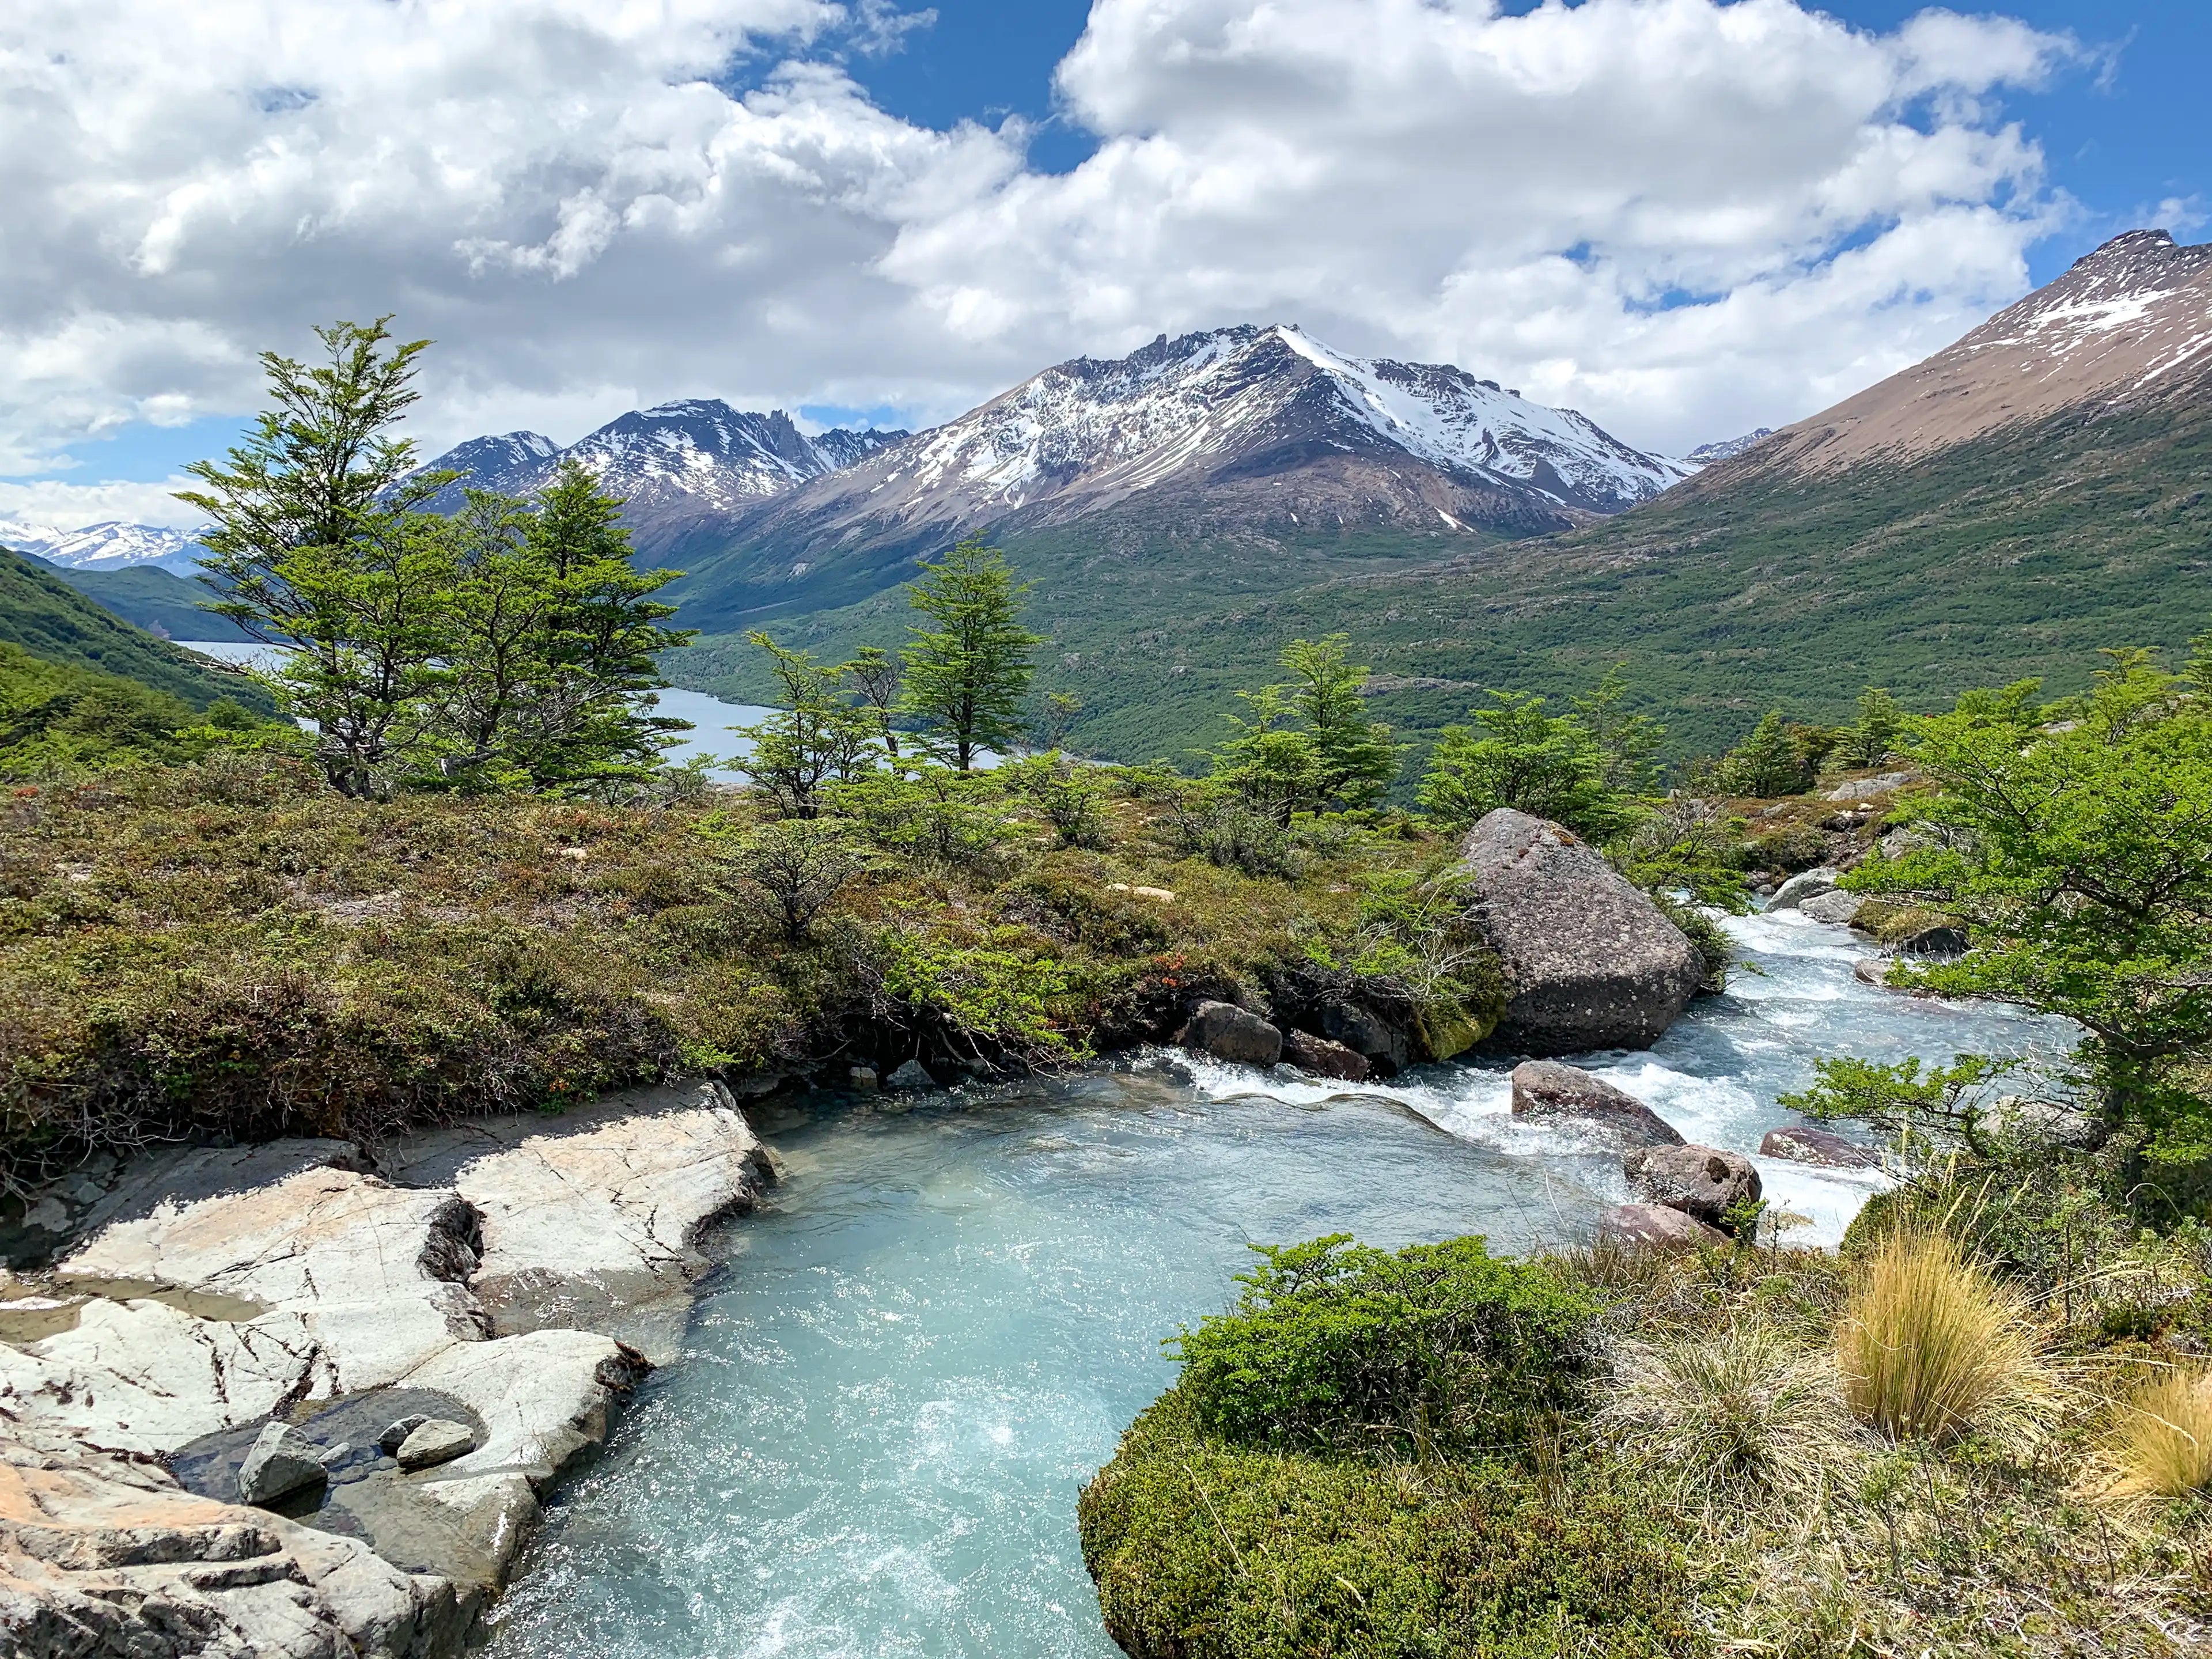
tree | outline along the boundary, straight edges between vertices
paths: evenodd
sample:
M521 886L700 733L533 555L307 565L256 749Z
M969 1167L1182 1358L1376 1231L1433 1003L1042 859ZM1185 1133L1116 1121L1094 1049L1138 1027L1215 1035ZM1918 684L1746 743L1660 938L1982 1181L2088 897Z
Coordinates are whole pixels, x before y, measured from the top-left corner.
M1574 717L1549 715L1540 696L1492 690L1493 707L1473 711L1474 726L1449 726L1442 732L1416 799L1425 812L1449 824L1468 825L1498 807L1510 808L1553 820L1593 841L1607 840L1631 826L1638 816L1634 807L1605 782L1605 758L1595 738Z
M1279 660L1294 678L1287 690L1290 708L1305 720L1313 739L1315 805L1322 810L1371 805L1385 793L1400 769L1400 750L1391 743L1389 726L1369 720L1362 691L1371 671L1348 663L1348 635L1337 633L1316 642L1296 639L1285 647Z
M1815 730L1791 725L1778 709L1765 715L1742 744L1722 758L1715 769L1715 782L1726 793L1741 797L1770 798L1802 793L1813 785L1819 758L1826 750L1807 740L1805 734Z
M763 825L737 842L726 856L740 879L787 942L797 943L809 936L814 921L862 871L863 862L848 843L841 826L819 823L779 821Z
M872 733L868 716L843 701L837 692L840 671L818 665L808 652L783 648L763 631L753 630L747 641L769 655L772 671L782 686L786 708L770 720L739 731L752 740L752 750L738 763L738 769L774 799L781 812L805 821L821 814L823 788L830 781L849 781L866 769L861 757Z
M865 647L837 671L860 697L862 706L872 714L879 741L894 769L899 764L900 752L895 718L900 709L902 677L902 664L880 647Z
M2145 1177L2178 1182L2185 1167L2212 1161L2212 1109L2202 1097L2202 1079L2212 1060L2212 708L2189 684L2136 652L2118 653L2085 697L2039 707L2037 681L1962 696L1949 714L1906 721L1906 751L1939 788L1913 810L1925 843L1893 860L1874 856L1846 880L1854 890L1891 895L1964 924L1977 948L1958 961L1902 970L1913 982L1949 995L1997 998L2074 1019L2091 1033L2081 1055L2107 1127L2140 1137Z
M1601 758L1601 779L1607 788L1621 795L1641 796L1656 795L1660 787L1660 769L1657 758L1665 741L1666 727L1649 716L1626 711L1622 706L1628 691L1625 665L1617 663L1609 669L1595 693L1572 701L1576 718L1595 741Z
M206 608L234 620L257 640L295 648L270 681L289 714L313 722L316 757L334 787L359 797L388 787L394 761L415 752L425 735L421 718L443 680L453 553L447 536L416 509L456 475L416 471L412 445L390 434L419 395L411 384L426 341L393 343L386 317L367 326L343 321L316 331L327 360L313 368L270 351L260 356L272 404L224 465L200 461L185 469L207 487L179 495L211 519L204 566L218 598Z
M1855 767L1879 767L1893 753L1903 733L1905 712L1886 689L1869 686L1863 690L1858 701L1858 720L1844 732L1836 750L1842 759Z
M1020 627L1018 608L1030 585L1015 583L1001 551L970 537L935 563L924 562L924 577L909 586L910 604L933 626L915 626L903 653L906 688L902 708L928 723L931 745L951 757L957 771L970 771L977 755L987 749L1009 750L1022 735L1019 710L1034 672L1030 654L1043 638Z
M464 507L444 526L453 544L453 581L447 597L447 667L437 724L447 741L436 759L442 777L495 788L522 781L511 750L517 726L545 686L545 648L550 616L556 601L555 583L529 546L530 512L520 501L470 489Z
M1269 686L1238 694L1250 712L1246 716L1228 715L1236 731L1211 753L1212 782L1227 789L1279 827L1288 826L1295 812L1310 809L1320 798L1323 765L1314 732L1290 724L1295 714L1285 687Z

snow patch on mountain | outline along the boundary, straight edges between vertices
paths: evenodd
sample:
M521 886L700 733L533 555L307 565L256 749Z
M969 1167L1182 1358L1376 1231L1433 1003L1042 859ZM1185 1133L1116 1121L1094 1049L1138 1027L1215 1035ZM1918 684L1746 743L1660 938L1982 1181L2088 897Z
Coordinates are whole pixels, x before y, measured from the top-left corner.
M143 564L157 564L184 573L196 568L197 535L166 527L108 520L70 530L0 520L0 545L32 554L56 566L100 570L124 568Z
M1692 468L1700 468L1741 454L1762 440L1771 435L1774 428L1760 427L1749 433L1732 439L1702 444L1691 450L1684 459Z

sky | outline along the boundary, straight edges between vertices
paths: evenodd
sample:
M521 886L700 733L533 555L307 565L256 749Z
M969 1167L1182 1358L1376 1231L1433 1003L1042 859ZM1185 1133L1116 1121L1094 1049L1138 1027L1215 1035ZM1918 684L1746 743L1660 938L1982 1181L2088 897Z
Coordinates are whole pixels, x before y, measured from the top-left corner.
M410 431L427 457L477 432L535 428L566 443L630 408L700 395L830 423L931 424L1070 356L1119 356L1161 333L1279 320L1349 352L1449 362L1586 412L1629 443L1669 452L1809 414L1944 344L2115 233L2148 224L2199 240L2212 214L2212 147L2197 83L2212 54L2212 7L2175 0L2021 0L1987 11L1847 0L194 0L0 1L0 518L67 527L112 517L191 526L167 492L184 462L222 452L258 404L258 352L310 353L315 323L391 313L404 336L434 337Z

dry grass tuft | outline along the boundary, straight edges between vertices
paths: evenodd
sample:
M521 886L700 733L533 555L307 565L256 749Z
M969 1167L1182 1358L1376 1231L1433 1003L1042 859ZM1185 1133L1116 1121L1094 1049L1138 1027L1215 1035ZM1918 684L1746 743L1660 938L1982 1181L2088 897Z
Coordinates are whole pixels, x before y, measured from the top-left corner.
M2140 1389L2123 1407L2104 1448L2112 1476L2107 1492L2118 1498L2176 1498L2212 1485L2212 1370L2175 1370Z
M1622 1432L1624 1449L1671 1489L1675 1503L1714 1518L1717 1510L1777 1499L1811 1513L1839 1473L1861 1457L1832 1356L1794 1340L1764 1320L1745 1317L1712 1333L1676 1334L1625 1347L1617 1364L1615 1389L1600 1419Z
M2042 1338L2024 1297L1966 1259L1956 1243L1942 1235L1899 1231L1882 1240L1865 1258L1838 1327L1837 1352L1845 1399L1856 1415L1890 1438L1944 1444L1977 1430L2014 1443L2032 1439L2058 1401L2058 1382L2042 1353Z

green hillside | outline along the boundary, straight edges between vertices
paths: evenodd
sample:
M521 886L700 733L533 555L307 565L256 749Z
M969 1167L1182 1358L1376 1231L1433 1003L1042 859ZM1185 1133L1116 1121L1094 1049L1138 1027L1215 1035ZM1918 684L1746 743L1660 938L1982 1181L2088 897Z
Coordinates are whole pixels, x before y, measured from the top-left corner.
M163 692L195 708L202 708L226 696L258 712L270 712L270 701L242 674L228 672L155 638L95 604L46 565L0 548L0 641L9 642L45 660L118 677Z
M107 611L137 627L181 641L243 641L250 637L228 619L200 609L198 602L210 596L203 586L157 566L142 565L120 569L96 570L48 566L57 576Z
M2130 643L2173 648L2212 626L2212 404L2198 396L2100 419L2077 413L1952 448L1910 465L1871 465L1822 477L1733 469L1587 532L1482 548L1439 564L1297 586L1308 559L1287 558L1272 591L1207 592L1211 547L1096 520L1006 544L1016 566L1038 580L1031 622L1054 637L1041 681L1086 703L1075 740L1111 757L1174 755L1216 736L1232 689L1262 680L1282 641L1344 630L1394 690L1377 698L1378 711L1417 736L1460 717L1483 684L1559 692L1584 689L1620 659L1685 753L1726 745L1777 703L1805 718L1842 719L1864 684L1886 684L1909 704L1934 705L1967 686L2044 674L2055 691L2081 683L2099 647ZM829 654L901 637L902 607L892 594L775 629ZM678 667L690 684L757 698L766 688L742 641L708 639ZM1425 551L1418 543L1372 550L1378 561ZM1176 578L1139 582L1131 572L1176 566Z

